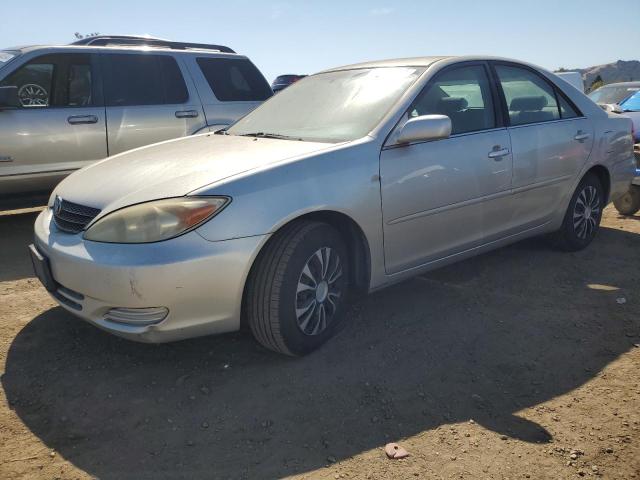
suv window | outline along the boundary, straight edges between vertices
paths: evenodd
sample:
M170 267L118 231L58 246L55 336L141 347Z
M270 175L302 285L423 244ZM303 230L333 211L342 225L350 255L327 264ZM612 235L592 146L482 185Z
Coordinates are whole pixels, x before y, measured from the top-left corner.
M131 106L177 104L185 103L189 97L187 88L177 63L173 57L164 55L134 54L110 54L103 57L103 64L105 101L107 106Z
M448 116L452 122L452 134L464 133L494 128L496 124L490 84L484 67L480 65L471 65L448 70L436 76L434 82L427 86L417 99L410 111L410 117L432 114L440 114Z
M18 86L18 96L23 108L69 107L88 106L99 105L101 102L95 98L91 60L91 56L87 54L59 54L41 56L29 62L18 69L1 82L0 86Z
M272 96L272 90L260 72L248 59L209 58L199 57L197 62L216 98L221 101L263 101Z
M505 98L511 125L520 125L560 119L560 114L555 92L553 88L548 82L532 71L519 67L503 65L496 65L496 70Z

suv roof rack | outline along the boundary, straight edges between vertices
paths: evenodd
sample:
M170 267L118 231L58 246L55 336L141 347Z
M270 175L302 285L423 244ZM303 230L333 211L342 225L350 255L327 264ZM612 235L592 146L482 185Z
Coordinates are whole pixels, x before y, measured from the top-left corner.
M220 45L171 41L158 38L142 36L117 35L113 36L109 35L99 35L82 39L70 44L73 45L96 46L145 46L165 48L180 50L196 49L213 50L226 53L237 53L227 46Z

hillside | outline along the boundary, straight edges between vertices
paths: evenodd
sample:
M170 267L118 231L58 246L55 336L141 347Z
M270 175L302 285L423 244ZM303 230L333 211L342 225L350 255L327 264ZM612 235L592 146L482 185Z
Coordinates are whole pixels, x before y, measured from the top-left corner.
M589 88L599 75L605 84L617 82L640 80L640 61L636 60L627 61L619 60L613 63L598 65L585 68L565 69L569 71L579 71L582 75L586 87Z

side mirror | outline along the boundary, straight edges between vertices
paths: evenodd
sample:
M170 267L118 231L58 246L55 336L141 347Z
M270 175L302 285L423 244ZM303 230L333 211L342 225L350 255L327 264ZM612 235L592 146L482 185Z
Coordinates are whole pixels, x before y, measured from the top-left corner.
M19 108L21 105L18 96L18 87L14 86L5 86L0 88L0 109L4 109Z
M619 114L624 113L624 111L620 105L616 104L605 104L601 106L607 112Z
M413 118L407 121L400 131L397 139L397 143L407 143L419 141L424 141L448 138L451 134L452 125L449 117L445 115L425 115Z

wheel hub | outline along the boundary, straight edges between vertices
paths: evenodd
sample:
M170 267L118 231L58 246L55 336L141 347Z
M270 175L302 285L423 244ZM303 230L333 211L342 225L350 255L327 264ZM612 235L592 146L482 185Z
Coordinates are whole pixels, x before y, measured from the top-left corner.
M318 285L316 289L316 301L320 303L324 302L328 294L329 289L327 280L322 280Z

